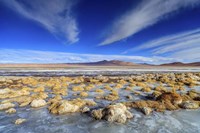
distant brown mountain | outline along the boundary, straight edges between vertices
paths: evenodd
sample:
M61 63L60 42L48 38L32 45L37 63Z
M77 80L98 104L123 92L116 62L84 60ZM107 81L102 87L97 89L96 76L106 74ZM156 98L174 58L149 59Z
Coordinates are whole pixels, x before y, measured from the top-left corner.
M157 66L155 65L144 63L140 64L129 62L122 61L118 60L113 60L107 61L109 60L105 60L101 61L95 62L77 63L67 63L67 65L76 65L91 66ZM187 63L177 62L171 62L173 63L169 63L158 65L159 66L185 66L183 67L192 66L200 66L200 62Z
M35 63L27 64L0 64L0 68L65 68L70 67L89 66L87 67L92 66L90 67L95 66L123 66L136 67L140 68L147 67L200 67L200 62L187 63L177 62L170 63L158 65L149 64L145 63L140 64L129 62L122 61L118 60L113 60L107 61L109 60L105 60L96 62L76 63L63 63L45 64L33 64Z
M178 62L174 62L172 63L162 64L159 66L200 66L200 62L186 63Z
M80 63L68 63L68 65L79 65L94 66L137 66L141 64L138 64L130 62L121 61L117 60L113 60L107 61L108 60L104 60L102 61L94 62Z

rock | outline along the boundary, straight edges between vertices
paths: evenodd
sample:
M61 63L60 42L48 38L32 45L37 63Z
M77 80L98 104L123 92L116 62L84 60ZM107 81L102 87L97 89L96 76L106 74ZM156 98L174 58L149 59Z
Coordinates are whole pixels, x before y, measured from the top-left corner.
M157 99L159 101L164 102L162 101L166 102L169 102L173 104L181 104L182 102L182 98L179 94L171 92L164 92L166 93L162 93Z
M85 89L81 86L75 86L71 89L74 91L83 91Z
M155 99L162 94L162 93L158 91L155 91L150 95Z
M62 100L62 97L59 95L57 95L52 98L48 100L48 104L51 104L58 101Z
M111 105L108 106L103 109L93 110L92 113L92 117L94 117L96 119L103 119L110 122L125 123L127 120L128 119L132 118L134 116L127 110L126 106L120 103L115 103L117 104Z
M5 112L9 114L11 114L16 113L16 109L12 108L9 109L5 111Z
M4 88L6 89L0 89L0 95L2 95L10 93L12 91L8 88Z
M28 102L24 102L19 105L21 107L23 107L28 105L32 102L30 101L26 101Z
M156 101L148 100L139 100L141 101L127 102L123 103L128 107L130 107L134 108L141 109L145 107L152 108L159 112L163 112L165 109L166 111L166 109L165 105L160 102Z
M88 97L88 93L86 92L81 92L80 95L82 97Z
M0 97L0 99L11 98L15 98L16 97L30 95L30 92L24 89L20 89L22 90L10 90L10 92L5 94L1 94Z
M181 106L182 108L187 109L195 109L199 108L199 104L195 102L191 101L186 101L182 103Z
M82 113L85 113L90 111L90 108L86 107L83 107L81 110Z
M34 99L31 103L31 107L36 108L44 106L47 104L45 100L41 99Z
M16 120L15 123L17 125L19 125L25 122L27 120L25 119L20 118Z
M34 89L33 91L36 92L44 92L45 90L46 89L42 86L39 87Z
M75 105L76 104L72 104L68 101L63 101L65 100L58 102L56 102L52 104L51 105L49 108L50 112L54 114L61 114L70 113L77 112L79 110L79 106Z
M0 110L5 110L11 108L15 106L15 104L9 102L7 103L0 104Z
M99 93L103 93L105 92L101 89L96 89L95 92Z
M132 100L134 98L130 95L126 96L127 99Z
M97 110L93 110L91 113L92 117L98 120L102 119L104 115L103 113L103 109L99 109Z
M193 99L199 98L200 96L200 92L194 91L196 90L192 90L188 92L188 95Z
M54 114L59 114L72 113L81 111L82 110L79 110L85 106L94 106L97 104L92 100L88 100L77 98L78 99L69 100L71 101L65 100L60 101L55 101L52 103L51 104L48 109L49 109L50 112Z
M151 88L147 87L145 87L141 89L141 91L146 92L151 92Z
M141 111L146 115L150 115L152 113L152 109L148 107L145 107L141 108Z
M119 96L117 95L110 94L106 96L103 98L110 101L114 101L119 99Z
M141 93L137 91L133 91L134 95L141 95Z

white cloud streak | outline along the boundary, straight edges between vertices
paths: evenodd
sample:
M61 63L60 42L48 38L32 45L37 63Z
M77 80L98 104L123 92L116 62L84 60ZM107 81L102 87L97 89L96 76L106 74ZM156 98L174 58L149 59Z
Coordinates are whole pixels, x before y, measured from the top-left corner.
M107 45L121 40L131 36L144 29L157 23L161 20L172 14L177 12L178 10L183 8L192 7L200 4L200 0L143 0L143 2L137 6L137 7L125 14L118 20L114 23L110 33L100 45Z
M131 50L140 50L152 48L164 45L173 45L179 43L179 44L184 42L187 41L195 39L199 39L198 38L200 35L200 29L197 29L193 30L184 32L171 35L165 36L166 37L162 37L158 39L153 40L149 42L143 44L138 47L137 47Z
M178 33L173 35L169 35L164 37L159 38L143 44L137 47L136 47L124 52L125 53L133 51L139 51L143 50L148 51L152 54L155 55L159 55L168 54L167 56L171 58L175 58L183 60L187 62L196 61L200 61L200 51L199 53L200 47L200 29L197 29L189 31L180 33Z
M12 9L27 18L35 21L41 24L57 38L63 42L66 43L74 43L78 41L80 41L79 40L78 36L79 32L75 18L72 15L72 11L71 11L74 4L77 4L72 0L23 0L3 0L4 3Z
M183 60L184 58L185 62L191 62L191 60L194 62L199 62L200 60L200 46L198 47L187 49L183 49L185 50L178 51L168 57L171 58L176 58L178 60Z
M180 60L176 60L172 58L159 57L157 56L153 57L133 56L112 55L89 54L82 54L70 53L58 52L44 51L24 50L4 49L0 49L0 63L68 63L87 62L92 62L106 60L120 60L133 62L138 63L147 63L156 64L172 62L177 61L182 61Z

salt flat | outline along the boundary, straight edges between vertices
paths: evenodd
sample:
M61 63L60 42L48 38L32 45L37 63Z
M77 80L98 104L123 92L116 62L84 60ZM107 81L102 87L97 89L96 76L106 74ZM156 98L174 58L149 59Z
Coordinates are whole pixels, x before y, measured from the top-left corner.
M173 72L179 73L182 72L200 72L200 67L155 67L131 67L123 66L125 67L119 66L120 67L115 66L113 67L109 66L99 67L95 67L87 66L89 67L84 66L80 67L80 66L77 67L73 66L75 67L58 68L60 67L50 68L43 68L23 67L15 67L7 68L1 67L0 70L0 76L32 76L60 76L74 76L91 75L95 75L93 76L100 75L128 75L144 73L154 73Z

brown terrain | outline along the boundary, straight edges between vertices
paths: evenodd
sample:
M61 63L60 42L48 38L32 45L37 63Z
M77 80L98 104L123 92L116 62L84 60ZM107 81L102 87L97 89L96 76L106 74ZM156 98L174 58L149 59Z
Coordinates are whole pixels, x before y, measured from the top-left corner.
M187 63L177 62L172 62L174 63L162 64L159 66L200 66L200 62Z
M60 63L54 64L56 63L48 64L35 64L31 63L23 64L0 64L0 68L71 68L82 67L86 67L90 66L91 67L122 67L124 66L132 68L140 68L157 67L198 67L200 66L200 62L186 63L179 62L175 62L171 63L158 65L144 64L140 64L129 62L121 61L117 60L113 60L107 61L108 60L105 60L96 62L76 63Z
M131 63L133 62L128 62L116 60L106 61L108 60L105 60L96 62L80 63L71 63L71 65L77 65L92 66L137 66L141 64Z

